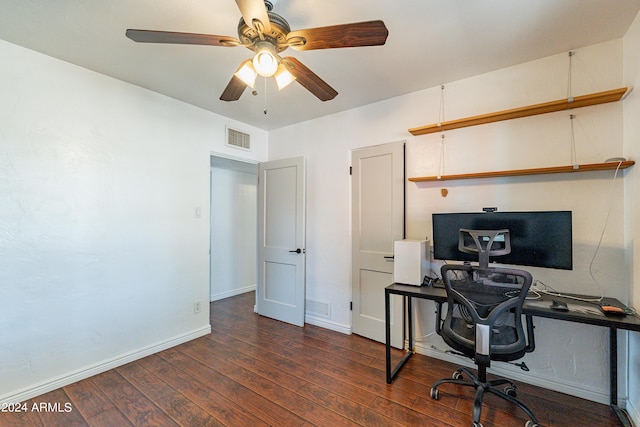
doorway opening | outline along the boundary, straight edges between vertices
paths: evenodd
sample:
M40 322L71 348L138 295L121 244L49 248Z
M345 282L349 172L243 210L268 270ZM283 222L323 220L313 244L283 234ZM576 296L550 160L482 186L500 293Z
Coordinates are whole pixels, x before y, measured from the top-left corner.
M240 294L255 291L257 282L256 263L257 239L257 163L227 158L211 154L210 162L210 302Z

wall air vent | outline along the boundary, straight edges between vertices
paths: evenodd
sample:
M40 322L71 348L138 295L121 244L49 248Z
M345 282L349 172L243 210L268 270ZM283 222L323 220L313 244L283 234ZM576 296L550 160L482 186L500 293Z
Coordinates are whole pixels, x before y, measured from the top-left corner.
M305 299L305 312L308 314L321 317L327 318L331 318L330 307L330 303L327 301L315 300L309 299Z
M232 128L226 127L226 145L236 148L246 150L251 150L250 138L250 134L248 134Z

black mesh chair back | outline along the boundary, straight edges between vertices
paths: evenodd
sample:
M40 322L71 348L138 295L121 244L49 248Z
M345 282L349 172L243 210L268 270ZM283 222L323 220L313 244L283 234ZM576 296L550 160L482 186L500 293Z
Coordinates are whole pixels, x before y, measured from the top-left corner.
M522 323L522 307L533 278L528 272L521 270L501 268L482 269L469 265L444 265L441 271L448 297L448 309L441 331L442 338L452 348L489 366L491 360L509 361L520 359L527 351L527 338Z

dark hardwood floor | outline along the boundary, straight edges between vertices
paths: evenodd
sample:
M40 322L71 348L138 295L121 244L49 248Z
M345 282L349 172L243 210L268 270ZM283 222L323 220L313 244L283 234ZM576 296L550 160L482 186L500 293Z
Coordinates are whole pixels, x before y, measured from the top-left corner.
M392 386L385 383L384 345L355 335L349 336L310 325L300 328L253 314L254 292L211 303L212 334L59 389L25 402L26 413L0 413L1 426L235 426L420 426L470 426L473 390L456 386L442 386L440 401L429 398L430 385L438 379L450 376L457 366L419 355L412 357ZM565 395L525 384L519 384L518 395L534 412L543 426L619 426L608 406ZM483 409L482 421L485 426L523 426L526 420L520 410L490 395Z

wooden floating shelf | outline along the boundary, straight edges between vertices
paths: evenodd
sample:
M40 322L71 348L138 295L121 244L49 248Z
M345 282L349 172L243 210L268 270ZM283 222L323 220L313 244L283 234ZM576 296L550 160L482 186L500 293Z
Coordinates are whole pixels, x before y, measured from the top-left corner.
M410 133L415 136L472 126L519 118L589 106L619 101L632 89L626 87L617 89L575 97L571 100L565 99L507 110L481 115L465 118L419 127L409 129Z
M595 171L610 170L614 170L618 168L625 169L633 166L636 162L628 160L620 162L614 161L602 163L588 164L573 166L562 166L514 170L491 172L485 172L453 175L433 176L409 178L409 181L416 182L455 180L485 178L494 178L514 176L536 175Z

